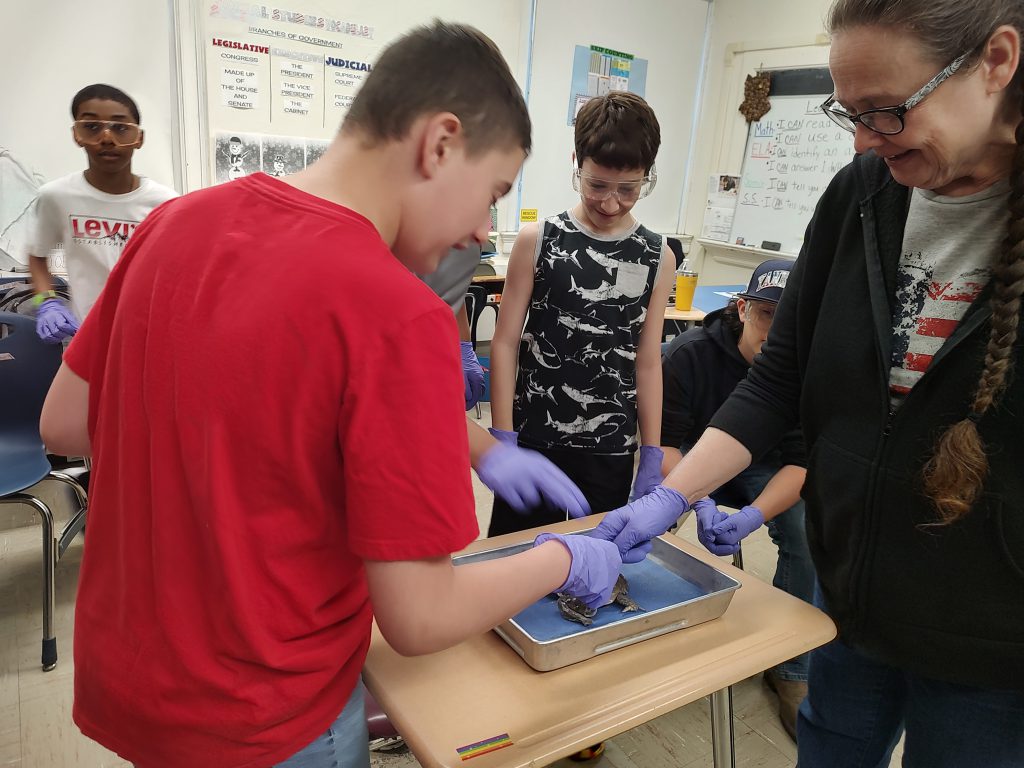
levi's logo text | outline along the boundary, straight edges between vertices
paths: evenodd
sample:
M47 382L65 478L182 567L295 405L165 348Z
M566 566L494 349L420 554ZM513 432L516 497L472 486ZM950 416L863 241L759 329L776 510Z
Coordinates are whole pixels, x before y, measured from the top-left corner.
M103 243L122 248L134 230L138 226L138 222L125 220L88 216L81 216L72 214L69 218L72 239L77 243L88 244L94 244Z

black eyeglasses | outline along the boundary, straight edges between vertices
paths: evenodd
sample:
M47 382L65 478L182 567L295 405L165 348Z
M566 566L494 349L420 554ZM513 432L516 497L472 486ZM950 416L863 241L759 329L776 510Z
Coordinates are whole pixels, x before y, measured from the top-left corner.
M965 53L956 59L930 80L925 85L902 104L897 106L866 110L857 114L851 114L837 107L834 93L819 107L832 121L845 130L854 133L858 122L874 132L886 135L895 135L903 131L905 126L904 118L908 111L919 104L946 80L958 71L969 55Z

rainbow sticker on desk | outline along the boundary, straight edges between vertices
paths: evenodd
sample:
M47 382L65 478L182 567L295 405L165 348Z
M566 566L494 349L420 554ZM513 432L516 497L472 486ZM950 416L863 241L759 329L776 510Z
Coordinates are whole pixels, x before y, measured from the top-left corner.
M456 750L462 761L493 752L512 745L509 735L506 733L476 743L461 747Z

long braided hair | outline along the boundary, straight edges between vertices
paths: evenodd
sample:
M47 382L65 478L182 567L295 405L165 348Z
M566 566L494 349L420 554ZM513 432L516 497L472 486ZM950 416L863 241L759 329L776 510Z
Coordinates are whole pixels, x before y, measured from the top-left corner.
M978 430L978 422L996 405L1012 374L1013 350L1018 336L1022 294L1024 290L1024 72L1020 66L1006 91L1005 116L1009 122L1016 120L1016 146L1010 178L1010 219L999 257L992 266L992 283L990 332L983 365L967 417L951 425L938 439L933 454L922 469L923 488L935 505L939 524L950 524L969 513L981 493L989 468L986 448ZM1012 25L1024 36L1024 3L1016 0L834 0L825 24L831 33L858 26L898 27L913 35L936 61L948 62L969 50L975 61L994 31L1001 25Z

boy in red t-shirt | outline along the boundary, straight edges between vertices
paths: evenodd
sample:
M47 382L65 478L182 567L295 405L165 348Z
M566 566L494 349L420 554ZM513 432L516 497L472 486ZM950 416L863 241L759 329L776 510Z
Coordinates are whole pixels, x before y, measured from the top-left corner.
M411 32L384 52L357 96L339 134L318 163L283 180L260 174L184 196L155 212L139 227L69 350L47 398L40 427L47 445L58 453L94 456L89 524L76 607L74 719L84 733L145 768L254 768L275 765L368 765L359 678L374 614L385 638L403 655L435 652L488 629L553 590L569 591L596 606L608 597L622 561L615 544L588 537L538 537L536 547L513 557L453 568L449 555L477 537L455 320L449 308L413 275L431 272L452 245L487 237L490 205L509 190L530 145L529 117L516 83L493 43L472 28L438 23ZM265 281L287 263L290 281Z

